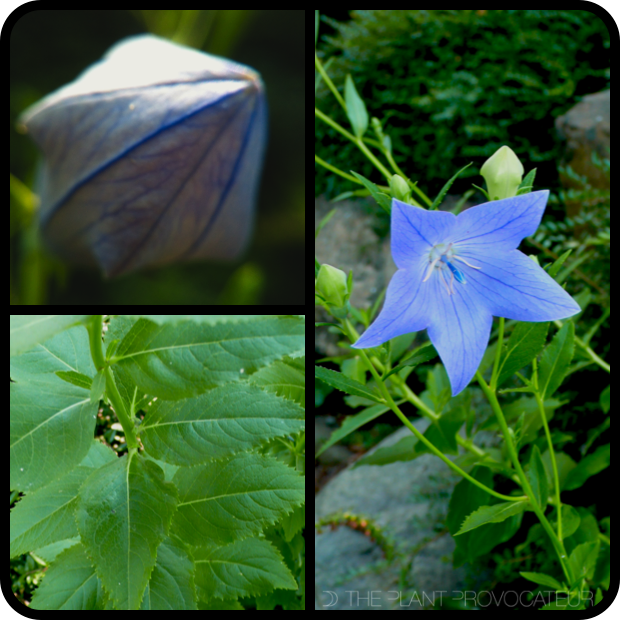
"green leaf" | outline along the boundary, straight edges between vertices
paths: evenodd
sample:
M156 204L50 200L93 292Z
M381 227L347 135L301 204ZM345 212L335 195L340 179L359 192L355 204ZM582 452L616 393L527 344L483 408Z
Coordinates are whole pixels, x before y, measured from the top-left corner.
M246 609L236 600L232 601L221 601L216 599L210 604L206 603L202 601L199 601L198 606L198 610L213 610L217 611L226 610L242 610Z
M75 537L79 534L73 516L78 490L86 479L92 472L92 469L81 467L77 467L60 479L24 497L10 513L10 557L13 558L37 548L63 540Z
M98 405L101 398L102 398L106 388L106 378L103 370L100 370L95 376L94 381L93 379L90 395L90 400L91 404Z
M86 479L99 464L101 457L98 453L102 448L105 452L105 462L116 461L116 456L112 450L93 440L89 456L78 466L59 479L36 491L27 495L15 506L10 515L10 554L11 558L60 541L79 536L74 517L78 491ZM95 458L97 464L90 465Z
M438 354L434 346L430 343L425 343L416 349L408 358L404 360L396 367L391 370L384 378L384 380L403 369L409 367L414 367L427 362L435 358Z
M194 564L184 544L177 539L166 538L159 547L157 551L157 561L142 601L141 610L197 610L194 580Z
M315 377L321 381L339 390L351 395L358 396L380 403L385 402L377 394L362 384L352 379L341 373L319 366L315 366Z
M319 22L319 11L315 9L315 49L318 38Z
M320 456L323 452L359 428L379 417L391 409L386 405L374 405L353 416L347 416L344 420L342 426L334 431L330 437L321 447L316 453L316 457Z
M549 267L548 272L550 276L555 278L564 263L569 256L573 250L568 250L555 260L553 264Z
M255 320L262 320L270 316L273 317L284 316L282 315L114 315L117 316L123 316L134 319L144 318L161 325L168 323L177 323L189 320L194 322L211 324L247 322ZM289 316L305 316L303 315L286 315Z
M32 601L31 608L39 610L104 610L107 597L87 555L85 547L79 543L66 550L57 557L53 565L49 567L39 588L35 591Z
M582 543L574 548L569 557L569 564L573 573L574 579L573 586L583 579L592 579L596 566L596 562L600 546L600 542L598 541Z
M600 399L600 403L602 411L606 414L610 411L610 386L607 386L601 394Z
M119 610L139 609L152 570L156 561L157 548L167 535L169 527L177 502L177 493L173 484L165 482L163 471L154 462L136 454L129 454L95 471L86 481L80 491L76 516L79 531L84 545L106 590Z
M520 575L526 579L535 583L553 588L555 590L562 590L563 588L562 584L552 577L548 575L539 573L531 572L521 572Z
M85 391L62 380L54 374L61 369L87 375L95 375L95 370L89 354L88 335L85 329L78 327L63 332L23 354L12 358L10 362L10 374L14 381L10 383L10 489L31 492L62 476L80 463L90 448L94 434L97 406L91 404Z
M541 508L543 512L546 508L548 500L549 487L546 470L543 462L541 456L538 446L534 445L527 474L528 480L532 488L536 501Z
M532 168L534 169L530 170L520 183L517 195L519 195L522 193L529 193L534 184L535 179L536 175L536 168ZM520 191L525 190L527 191Z
M231 383L209 391L198 397L177 401L156 401L150 408L140 430L145 449L155 458L177 465L195 465L211 459L224 457L256 447L268 440L304 430L305 426L305 410L294 401L290 401L246 383Z
M577 531L581 523L581 517L578 511L572 506L566 504L562 504L562 529L563 539L565 540ZM555 531L558 531L557 516L557 508L549 519Z
M523 516L523 512L500 523L492 523L455 537L456 547L454 554L454 567L462 566L465 562L471 562L489 552L497 545L511 539L520 527ZM491 499L491 495L466 479L462 479L456 486L450 500L447 522L450 533L454 536L467 516L483 505L487 505ZM477 466L470 472L473 477L487 486L493 486L493 474L488 468Z
M291 359L287 358L282 361L277 361L253 374L250 378L251 383L260 387L264 390L272 392L284 398L294 401L302 407L305 407L305 357L295 359Z
M71 371L56 371L55 375L68 383L87 390L90 391L92 387L92 378L77 372Z
M389 214L391 213L391 197L381 191L378 186L354 171L350 173L363 184L378 204Z
M358 94L351 76L347 74L345 82L345 102L347 110L347 115L357 138L361 138L367 130L369 119L367 110L364 102Z
M305 320L295 317L280 318L272 316L245 322L230 322L213 324L188 321L158 325L149 320L139 319L124 337L111 361L115 364L115 370L126 372L143 392L171 400L197 395L221 384L240 380L267 365L286 356L303 357L305 353Z
M474 163L471 162L457 172L454 176L445 183L440 192L431 206L428 210L436 210L440 205L443 200L449 189L461 173Z
M120 341L116 339L110 342L107 346L106 353L106 361L108 361L113 355L117 348Z
M196 566L196 585L199 597L217 606L217 602L209 599L230 599L254 596L271 592L276 588L297 590L298 585L283 561L281 554L266 540L250 538L222 547L211 544L195 550L194 555Z
M68 328L88 320L93 315L10 315L10 357L24 353L37 344L42 343Z
M425 432L424 436L434 445L445 454L451 454L456 455L458 451L456 435L465 421L465 410L461 407L456 406L447 411L444 411L440 418L432 423ZM430 449L422 442L418 442L415 447L415 451L418 455L430 452ZM454 401L450 401L449 406Z
M511 517L522 513L530 503L522 501L520 502L506 502L489 506L482 506L468 517L463 524L461 528L454 536L460 535L484 525L492 523L499 523Z
M179 469L173 480L179 490L179 506L174 525L175 530L185 542L198 546L209 541L224 544L258 534L266 527L273 524L305 501L305 479L294 470L274 459L250 453L244 453L228 459L209 462L201 466Z
M354 463L353 468L369 465L385 465L397 462L406 462L417 458L422 455L415 450L418 440L415 435L409 435L404 437L394 444L386 447L379 448L370 453L365 455Z
M539 388L543 399L551 397L561 384L565 377L574 353L574 323L568 319L554 337L552 341L547 347L544 352L540 363L539 378Z
M590 477L597 474L610 466L610 444L601 446L592 454L588 455L581 460L575 468L570 471L563 486L563 490L573 490L581 487L586 481Z
M540 352L544 347L549 324L548 322L536 323L531 323L519 322L513 330L502 354L498 382L498 387L504 383L516 372L528 365Z
M290 543L296 535L301 533L305 527L305 506L302 505L297 507L291 514L284 516L280 522L280 526L282 529L283 538L285 541Z

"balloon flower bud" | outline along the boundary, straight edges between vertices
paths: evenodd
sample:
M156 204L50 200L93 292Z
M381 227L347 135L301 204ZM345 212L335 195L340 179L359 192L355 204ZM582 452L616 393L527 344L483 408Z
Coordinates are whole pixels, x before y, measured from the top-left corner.
M234 260L243 251L250 237L266 134L266 104L260 76L248 67L149 35L124 39L74 81L43 99L25 112L20 121L45 155L38 188L41 198L40 222L43 238L51 250L70 262L99 267L108 278L150 267L200 259Z
M347 307L350 294L348 286L346 274L339 269L327 264L323 264L320 268L315 283L315 302L325 307L330 313L339 318L344 318L347 313Z
M402 201L407 202L411 195L411 191L405 180L401 176L394 174L390 180L390 188L392 197Z
M502 146L499 150L484 163L480 172L486 182L489 197L491 201L507 198L515 196L523 178L524 168L514 152L508 146Z

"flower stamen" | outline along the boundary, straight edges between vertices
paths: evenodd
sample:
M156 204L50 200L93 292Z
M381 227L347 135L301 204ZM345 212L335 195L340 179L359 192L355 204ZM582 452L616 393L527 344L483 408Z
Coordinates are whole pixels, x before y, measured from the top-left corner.
M454 258L465 263L468 266L475 269L481 269L481 267L477 267L473 265L472 265L464 259L458 256L454 255L453 258Z
M422 282L426 282L429 278L435 266L440 259L441 261L441 256L439 256L439 257L435 259L430 263L429 268L425 277Z
M441 278L449 295L454 295L454 280L460 284L466 284L466 279L464 273L453 264L452 259L457 259L473 269L482 269L471 264L466 260L456 255L451 241L447 246L442 243L434 245L428 255L429 265L427 272L422 282L427 282L436 267L438 268ZM450 282L448 283L444 275L444 265L450 270Z

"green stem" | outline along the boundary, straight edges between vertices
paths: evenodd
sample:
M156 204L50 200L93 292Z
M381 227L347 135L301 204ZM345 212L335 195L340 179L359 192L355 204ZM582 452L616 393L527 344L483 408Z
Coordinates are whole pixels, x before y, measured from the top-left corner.
M569 565L566 561L567 554L562 541L559 539L538 503L530 484L519 461L517 452L512 440L507 424L497 398L495 391L490 388L486 383L480 372L476 371L476 377L492 408L495 414L503 434L506 445L514 467L521 481L521 485L528 497L531 506L549 537L555 549L558 556L565 575L570 584L573 580Z
M400 410L392 398L385 384L381 379L373 365L363 349L359 349L359 354L366 364L382 392L387 404L390 408L399 418L404 425L434 454L448 465L450 468L461 476L488 493L496 497L505 501L523 501L529 499L525 496L509 496L498 493L477 480L459 467L449 459L414 426ZM352 333L350 330L351 326L349 321L345 320L342 324L350 338Z
M319 157L315 153L315 162L334 173L350 181L363 186L363 184L356 178L344 172L333 166Z
M574 336L575 343L582 348L584 352L592 361L598 365L608 373L610 373L610 365L599 357L594 350L579 337L578 336ZM560 329L563 325L562 321L557 320L553 323Z
M105 368L105 359L102 346L103 322L103 315L94 315L87 324L91 354L97 373Z
M125 433L126 440L130 451L135 451L138 447L138 443L135 426L132 421L125 408L124 402L118 390L110 366L105 367L106 387L107 394L113 406Z
M351 134L345 129L315 107L315 116L319 118L332 127L346 138L355 144L385 177L388 183L392 175L383 165L372 153L366 146L362 140Z
M116 386L112 372L105 360L102 341L103 325L103 315L94 315L91 320L86 325L88 329L91 354L95 367L98 372L103 370L106 378L106 393L117 415L117 417L123 428L128 446L131 452L135 452L138 448L138 442L134 424L125 407L124 403Z
M315 67L338 102L346 113L346 105L343 99L335 86L325 71L315 51Z
M398 374L392 374L389 379L399 391L400 390L404 399L412 404L419 410L421 414L429 419L433 422L437 422L441 417L425 404L409 387L406 383ZM490 460L496 463L495 459L491 458L489 453L473 443L472 439L466 439L457 433L455 436L457 442L460 446L479 457L480 461ZM371 363L381 372L385 374L386 370L384 366L376 357L371 357ZM349 322L348 326L351 340L353 342L359 339L359 335L353 326ZM515 474L510 475L505 472L497 472L501 473L514 482L519 485L520 483L518 476Z
M556 499L556 503L558 530L557 534L560 541L563 541L562 507L560 489L559 476L553 443L545 412L543 399L538 389L538 382L537 359L533 359L533 375L532 379L536 390L535 395L541 418L545 431L553 471Z

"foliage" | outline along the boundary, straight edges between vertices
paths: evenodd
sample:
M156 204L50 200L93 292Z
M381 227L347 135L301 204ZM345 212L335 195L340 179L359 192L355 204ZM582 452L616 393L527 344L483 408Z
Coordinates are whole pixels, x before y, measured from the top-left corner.
M26 596L27 575L37 573L33 600L21 599L32 608L94 610L305 609L304 477L305 473L305 320L303 316L126 315L113 317L102 343L102 315L58 316L12 316L11 321L10 475L11 481L10 553L15 592ZM116 411L124 436L122 456L93 438L101 396Z
M576 174L570 167L559 169L575 184L575 188L560 192L561 202L581 205L579 213L573 217L567 217L558 221L547 220L543 222L532 240L555 258L568 250L572 250L576 268L582 273L582 278L592 296L592 301L608 309L610 302L610 198L609 187L602 189L592 187L587 179ZM593 152L592 161L595 166L609 182L610 172L610 159L601 160Z
M415 171L424 170L425 181L434 194L441 186L447 160L455 170L472 161L487 158L503 144L510 144L518 156L527 153L531 161L538 162L547 183L555 183L553 161L559 157L559 144L552 140L554 118L565 112L580 96L609 86L609 33L604 23L586 10L353 10L351 23L340 23L324 18L336 31L317 52L321 59L333 58L329 73L343 93L346 75L350 74L364 100L371 102L370 115L382 119L384 132L390 136L396 162ZM343 144L333 129L315 118L315 155L348 172L353 169L368 178L372 169L352 144ZM337 195L352 186L315 165L315 194ZM342 110L331 100L324 84L320 84L314 101L317 108L343 125ZM473 169L463 175L464 180L475 174Z
M360 274L315 261L315 302L330 318L314 325L337 336L342 353L316 361L335 364L336 370L316 365L315 379L348 395L344 402L363 411L348 418L320 449L324 450L390 410L412 433L357 460L354 467L408 462L430 452L463 478L452 492L446 524L456 546L452 555L454 567L493 560L496 564L496 583L514 578L501 559L511 557L510 549L533 549L543 561L523 562L517 571L523 589L534 597L505 605L511 609L585 609L600 603L610 584L610 544L608 508L605 494L592 493L610 473L610 365L605 358L609 353L609 208L607 192L587 189L575 198L591 210L580 219L585 244L574 225L575 242L568 239L567 229L547 227L534 243L544 254L526 257L516 249L522 238L536 235L549 191L533 191L537 170L527 171L509 146L503 145L479 168L487 189L478 188L489 202L460 213L461 203L451 212L437 210L444 194L467 167L453 175L434 199L419 188L420 170L411 178L395 161L392 141L375 115L368 123L370 106L347 73L343 98L316 52L317 87L324 82L345 114L352 132L315 107L315 115L355 145L384 177L382 186L348 168L341 170L315 154L315 163L364 188L354 193L371 196L391 217L391 251L398 270L371 308L356 308L351 298ZM423 434L406 414L412 407L431 422ZM479 591L474 604L486 606L485 591ZM558 232L553 244L548 243L548 231ZM319 406L324 392L317 391L314 398ZM317 234L329 220L329 213L318 226ZM482 431L496 435L490 444ZM410 137L416 141L420 133L414 128ZM400 604L407 603L401 591Z

